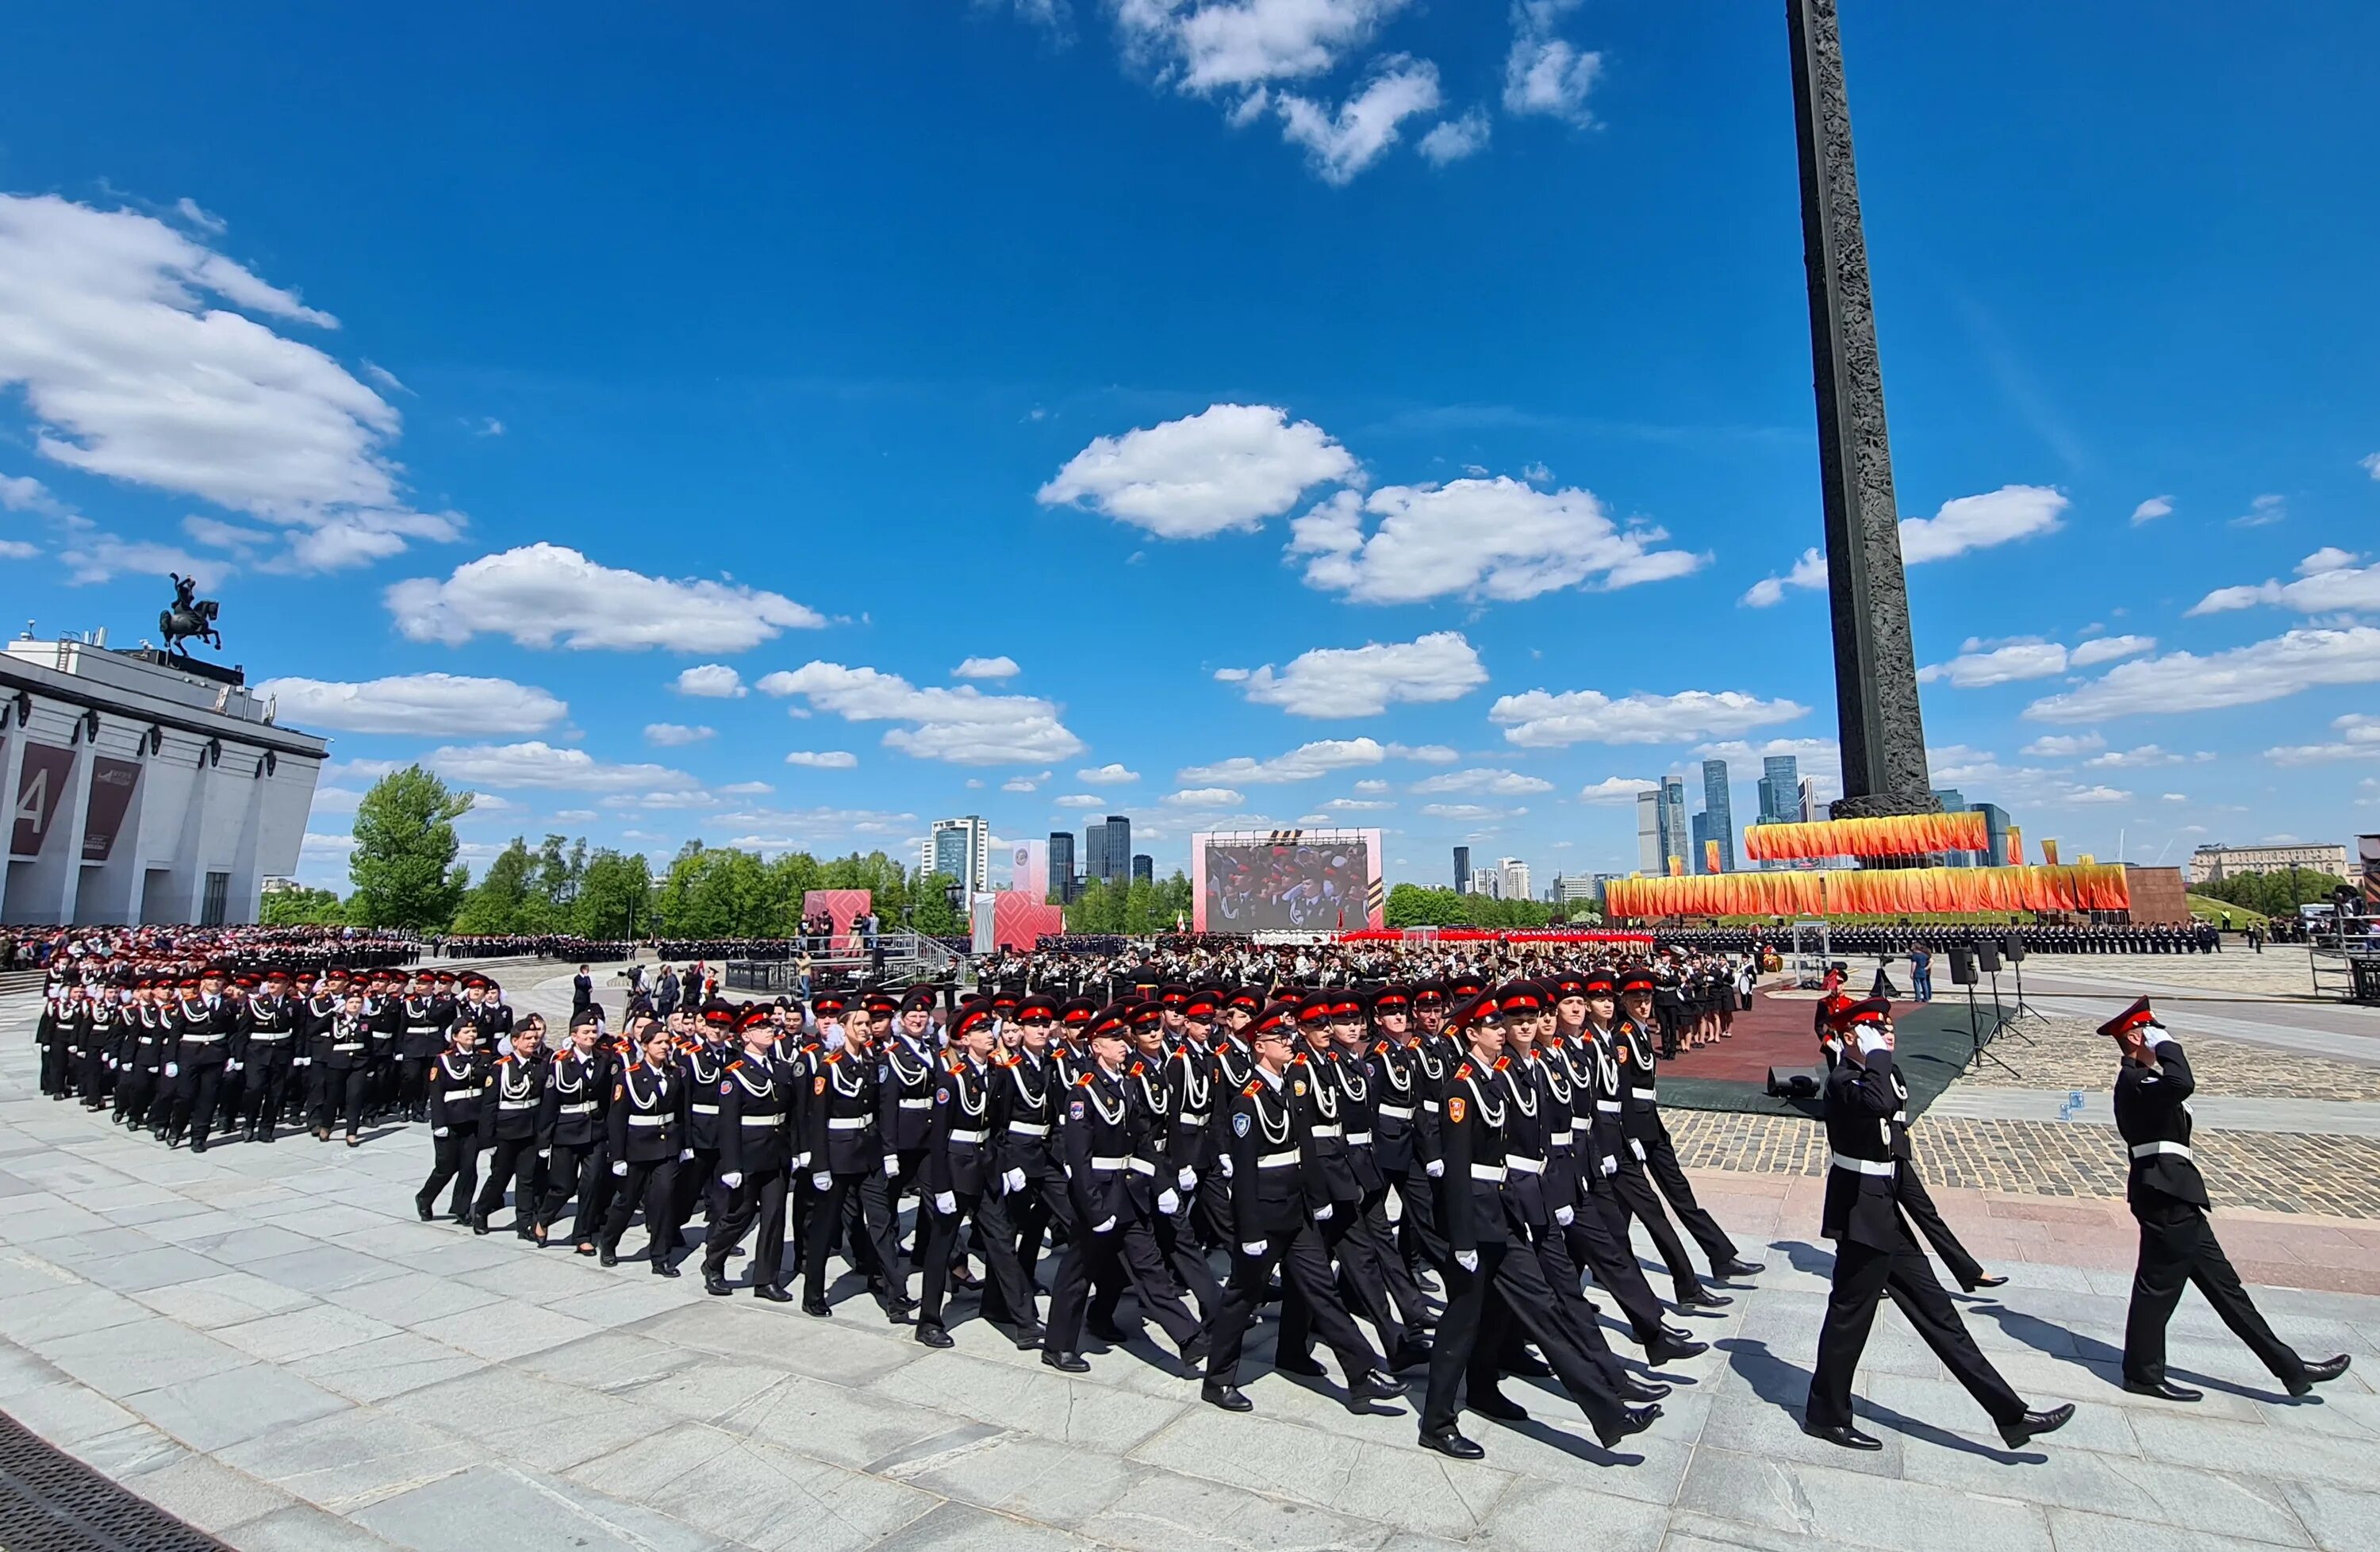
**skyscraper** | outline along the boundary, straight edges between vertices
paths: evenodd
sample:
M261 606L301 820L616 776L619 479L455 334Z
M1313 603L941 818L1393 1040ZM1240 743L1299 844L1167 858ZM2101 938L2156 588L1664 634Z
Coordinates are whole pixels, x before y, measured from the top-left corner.
M1499 897L1506 900L1525 901L1531 899L1530 870L1525 861L1512 857L1500 858L1497 866L1500 880Z
M1661 871L1666 873L1670 857L1686 859L1689 872L1696 870L1698 865L1691 856L1691 832L1688 825L1684 785L1681 777L1671 776L1663 778L1661 792Z
M1049 834L1049 900L1062 905L1073 901L1075 874L1075 837L1070 832L1053 832Z
M1823 811L1826 806L1819 798L1817 778L1805 776L1798 782L1798 818L1803 822L1811 822L1827 817Z
M1662 828L1660 793L1657 787L1637 794L1637 835L1639 856L1639 870L1649 875L1658 876L1666 870L1661 845Z
M1466 893L1470 891L1471 878L1470 848L1466 845L1457 845L1452 848L1452 868L1454 879L1454 888L1457 893Z
M1691 874L1699 874L1706 871L1706 842L1711 838L1708 812L1697 810L1691 815L1691 849L1686 854L1686 871Z
M1760 823L1796 822L1800 818L1798 759L1795 756L1765 757L1764 774L1759 783Z
M1719 843L1722 870L1732 872L1736 868L1735 843L1728 768L1723 759L1708 758L1702 763L1706 838ZM1702 848L1698 847L1694 866L1699 869L1702 865Z
M1127 816L1109 815L1103 822L1093 822L1086 827L1085 872L1087 879L1102 880L1113 884L1129 884L1131 865L1131 824Z
M1473 879L1471 892L1492 899L1500 898L1501 877L1496 868L1483 867L1475 871Z
M1131 879L1134 883L1153 882L1153 857L1148 854L1135 854L1130 858Z
M988 822L978 815L933 820L923 851L921 865L926 873L941 873L957 880L971 893L989 890L990 837Z

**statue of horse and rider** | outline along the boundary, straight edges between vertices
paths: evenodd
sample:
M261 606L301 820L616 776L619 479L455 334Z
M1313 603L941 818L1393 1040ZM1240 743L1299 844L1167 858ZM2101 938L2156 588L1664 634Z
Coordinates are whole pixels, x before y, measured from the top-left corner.
M188 656L179 644L191 639L201 640L218 650L223 643L213 624L220 612L218 600L196 599L197 579L169 573L175 585L175 603L160 614L160 626L167 651Z

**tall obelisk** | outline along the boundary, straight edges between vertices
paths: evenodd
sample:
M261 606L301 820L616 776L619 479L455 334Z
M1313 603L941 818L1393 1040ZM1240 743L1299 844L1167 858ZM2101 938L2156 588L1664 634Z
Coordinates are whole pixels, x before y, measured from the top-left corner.
M1819 443L1844 795L1831 809L1838 818L1937 811L1928 775L1913 657L1868 272L1857 188L1836 0L1788 0Z

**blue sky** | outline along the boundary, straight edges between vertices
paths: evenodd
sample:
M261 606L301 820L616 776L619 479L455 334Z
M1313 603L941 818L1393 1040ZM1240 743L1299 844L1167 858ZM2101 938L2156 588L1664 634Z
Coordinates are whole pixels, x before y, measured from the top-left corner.
M43 631L146 628L174 568L204 573L238 661L279 685L285 720L336 740L302 872L343 886L347 809L381 766L422 757L490 799L465 826L470 855L551 829L665 855L681 841L907 850L935 816L980 811L1009 839L1125 812L1165 868L1202 826L1321 821L1386 829L1391 878L1443 879L1451 843L1576 873L1634 866L1632 787L1718 750L1734 758L1739 817L1767 748L1833 774L1826 601L1803 557L1820 532L1782 10L1392 0L1087 0L856 6L247 7L220 12L102 2L0 18L0 610ZM1935 776L2079 851L2178 861L2194 843L2380 829L2380 341L2369 7L2308 3L2241 26L2234 7L2015 5L1976 14L1855 2L1844 24L1899 483Z

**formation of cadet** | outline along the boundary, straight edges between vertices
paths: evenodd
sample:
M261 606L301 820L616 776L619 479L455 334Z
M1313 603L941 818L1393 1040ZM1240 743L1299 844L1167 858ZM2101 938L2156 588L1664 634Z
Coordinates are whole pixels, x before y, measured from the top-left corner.
M513 1014L488 976L417 969L244 969L219 960L184 976L159 974L55 983L36 1025L42 1091L57 1101L72 1098L171 1146L200 1152L225 1135L273 1144L285 1130L307 1130L326 1143L336 1130L355 1147L367 1122L428 1120L431 1069L463 1025L486 1048L511 1034Z

